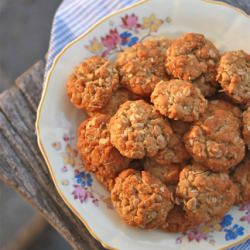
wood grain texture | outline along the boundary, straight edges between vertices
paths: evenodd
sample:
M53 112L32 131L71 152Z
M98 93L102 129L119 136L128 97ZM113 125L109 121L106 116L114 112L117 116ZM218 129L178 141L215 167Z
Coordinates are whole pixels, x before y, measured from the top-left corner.
M216 0L219 2L224 2L238 8L242 10L249 15L250 15L250 0Z
M46 165L40 153L37 143L35 132L35 127L36 111L40 98L42 90L42 84L45 62L41 60L17 80L16 85L7 91L3 92L0 96L0 178L6 183L11 186L44 215L47 220L57 229L72 246L75 249L103 249L99 242L93 239L85 227L67 207L57 192L51 179Z
M64 203L58 194L55 188L45 163L38 148L35 132L35 123L37 107L41 97L45 61L39 61L29 70L16 80L16 84L10 89L0 94L0 177L4 182L12 187L44 215L44 216L64 237L72 246L75 249L82 249L91 250L104 249L89 233L84 226ZM225 0L224 2L230 3L242 9L247 13L250 13L250 0Z

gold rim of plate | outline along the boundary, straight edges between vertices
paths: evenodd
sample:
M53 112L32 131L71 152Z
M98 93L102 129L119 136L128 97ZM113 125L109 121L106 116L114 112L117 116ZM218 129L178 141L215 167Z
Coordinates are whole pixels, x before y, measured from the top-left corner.
M84 225L92 236L94 238L101 243L103 247L112 250L119 250L110 246L99 238L88 224L75 208L74 208L64 195L59 186L54 173L53 168L51 165L43 145L40 136L40 120L41 112L45 98L48 88L48 84L57 63L62 56L66 51L69 48L83 38L101 24L112 17L123 12L150 1L151 0L143 0L121 9L117 11L111 13L97 22L85 32L74 40L65 46L60 53L56 56L52 65L48 73L45 81L43 90L40 102L37 111L37 117L35 125L36 129L37 139L38 145L47 165L51 176L57 191L63 200L66 204ZM240 9L223 2L220 2L212 0L201 0L204 2L210 4L221 5L230 8L247 17L250 18L250 16ZM250 236L245 236L240 240L224 247L219 250L225 250L229 247L232 247L241 243L245 241L250 238Z

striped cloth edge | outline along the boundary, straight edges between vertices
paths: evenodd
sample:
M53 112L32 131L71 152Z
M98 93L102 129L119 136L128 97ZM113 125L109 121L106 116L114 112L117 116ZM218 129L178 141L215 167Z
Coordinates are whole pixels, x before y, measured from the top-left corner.
M69 43L78 37L99 20L112 12L116 11L139 1L140 0L64 0L61 4L57 10L54 18L51 32L51 36L46 67L45 73L47 73L51 66L57 54Z

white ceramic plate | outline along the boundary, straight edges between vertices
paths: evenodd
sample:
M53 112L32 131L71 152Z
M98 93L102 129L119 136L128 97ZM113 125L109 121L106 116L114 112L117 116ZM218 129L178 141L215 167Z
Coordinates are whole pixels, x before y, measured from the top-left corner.
M170 37L174 37L184 32L198 32L204 34L215 43L220 50L226 50L243 49L250 52L250 21L249 17L230 7L199 0L150 0L141 2L107 17L99 22L79 38L68 45L57 57L48 75L41 102L39 107L37 121L37 132L39 145L50 171L58 191L65 202L65 206L69 206L87 227L92 235L108 248L137 250L184 249L220 249L241 241L250 235L250 204L239 207L234 207L225 217L222 223L209 227L203 227L189 231L184 234L169 234L159 231L146 231L129 227L122 222L111 207L108 193L103 188L90 174L83 171L76 149L77 126L85 119L84 114L73 107L66 96L65 85L68 77L76 65L86 58L95 54L106 56L112 59L117 52L147 37L152 36L166 35Z

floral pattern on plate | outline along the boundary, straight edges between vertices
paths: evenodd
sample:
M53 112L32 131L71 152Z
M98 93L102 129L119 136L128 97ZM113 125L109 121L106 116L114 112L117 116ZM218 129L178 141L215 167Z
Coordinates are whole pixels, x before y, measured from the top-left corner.
M176 238L176 243L179 244L184 243L182 242L187 241L189 242L194 241L199 242L203 240L206 241L212 245L214 245L215 241L214 236L216 232L222 232L226 241L235 240L239 236L243 236L244 234L244 227L243 225L235 224L233 223L234 219L232 214L226 214L220 223L216 223L212 225L206 226L202 226L189 230ZM248 210L250 206L250 203L244 205L239 208L240 211L244 211L246 207ZM245 218L244 216L240 218Z
M75 200L79 200L80 203L92 202L96 206L98 206L100 200L105 203L107 207L113 209L111 201L109 196L105 196L99 193L93 186L94 179L90 173L83 170L83 165L81 160L76 149L73 145L74 145L74 136L70 135L73 133L68 133L63 135L62 141L57 141L52 143L52 148L59 153L63 161L63 165L61 167L60 171L65 174L65 178L61 180L61 184L65 186L69 186L73 187L73 191L71 193ZM69 170L73 170L73 178L66 178L68 176L67 173Z
M137 42L142 41L148 37L155 36L159 29L164 23L164 22L168 24L172 22L172 20L170 17L166 17L164 20L156 17L156 15L152 13L149 17L144 17L140 20L138 16L134 14L129 14L131 15L126 15L121 17L121 23L116 27L111 28L114 25L111 21L110 25L111 27L110 29L108 33L100 38L95 37L91 40L89 44L85 46L87 50L96 55L100 55L104 57L111 55L111 54L123 51L125 47L130 47L137 43ZM142 37L141 34L147 32Z

